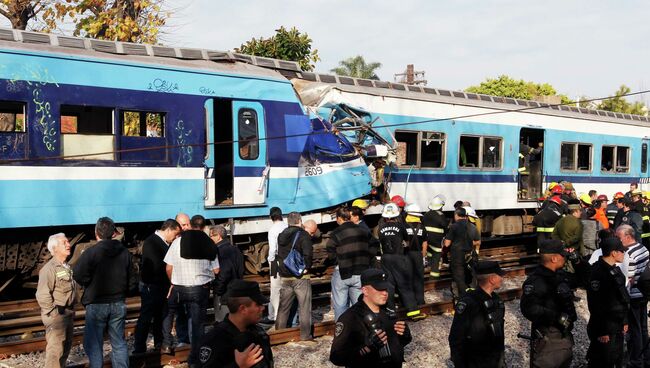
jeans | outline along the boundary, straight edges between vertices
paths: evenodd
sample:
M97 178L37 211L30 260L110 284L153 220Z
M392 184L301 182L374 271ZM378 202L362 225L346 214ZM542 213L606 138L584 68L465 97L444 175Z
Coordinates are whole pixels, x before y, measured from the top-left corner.
M168 287L154 284L147 284L140 282L139 287L141 298L141 306L140 315L137 322L134 337L134 352L146 352L146 343L149 332L153 335L155 346L160 346L163 340L162 325L166 313L167 307L166 296L168 291Z
M311 321L312 291L310 279L281 278L282 284L280 292L280 299L277 317L275 326L276 330L287 328L288 321L291 308L295 299L298 299L299 308L300 330L301 340L308 340L312 338L311 331Z
M340 273L338 267L334 271L331 279L332 301L336 321L352 304L357 302L361 293L361 286L360 275L354 275L346 279L341 279Z
M163 344L167 346L172 346L173 339L171 333L173 321L179 309L184 308L189 314L191 321L191 350L188 363L192 364L197 362L199 345L199 341L204 333L203 325L206 320L209 293L210 289L202 286L185 287L185 286L174 285L168 301L168 312L163 322Z
M103 339L104 329L108 327L108 333L112 349L111 359L112 367L119 368L127 368L129 364L127 345L124 334L125 320L127 308L123 300L118 302L86 305L86 309L85 324L83 346L89 360L89 364L90 368L99 368L103 367Z

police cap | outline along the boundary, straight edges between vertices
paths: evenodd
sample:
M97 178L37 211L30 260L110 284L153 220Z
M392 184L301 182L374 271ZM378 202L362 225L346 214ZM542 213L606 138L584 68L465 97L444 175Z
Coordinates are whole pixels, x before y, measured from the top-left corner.
M250 281L238 279L231 281L226 294L225 297L249 297L258 304L263 305L269 303L269 299L263 295L261 293L258 283L254 281Z
M479 261L475 267L475 271L477 275L496 274L500 276L504 276L505 272L501 269L497 261L491 261L485 260L487 261Z
M558 254L563 256L567 255L563 242L559 240L553 239L548 239L542 241L539 245L539 254Z
M360 278L362 286L371 286L375 289L380 291L387 290L389 286L385 273L381 270L377 269L368 269L362 273Z

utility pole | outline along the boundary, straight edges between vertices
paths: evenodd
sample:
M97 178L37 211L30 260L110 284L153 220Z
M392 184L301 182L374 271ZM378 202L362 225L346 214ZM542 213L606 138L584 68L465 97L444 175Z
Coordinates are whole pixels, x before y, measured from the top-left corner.
M425 77L425 71L415 71L413 64L407 64L406 71L402 73L394 74L394 79L396 83L404 83L410 85L426 85L428 80L424 79Z

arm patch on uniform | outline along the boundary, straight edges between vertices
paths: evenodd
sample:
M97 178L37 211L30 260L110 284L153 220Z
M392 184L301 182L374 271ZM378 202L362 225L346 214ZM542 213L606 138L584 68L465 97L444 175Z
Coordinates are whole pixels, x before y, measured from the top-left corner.
M341 322L337 322L335 326L335 337L337 337L342 333L344 328L344 324Z
M525 295L529 295L533 294L534 290L534 285L532 284L527 284L529 285L524 285L523 290L523 291Z
M462 301L459 301L456 305L455 309L457 314L462 314L465 310L467 306L467 303Z
M592 280L590 284L593 291L599 291L600 287L600 281L596 280Z
M209 360L211 356L212 350L210 347L209 347L204 346L200 347L199 355L199 359L201 363L207 363Z

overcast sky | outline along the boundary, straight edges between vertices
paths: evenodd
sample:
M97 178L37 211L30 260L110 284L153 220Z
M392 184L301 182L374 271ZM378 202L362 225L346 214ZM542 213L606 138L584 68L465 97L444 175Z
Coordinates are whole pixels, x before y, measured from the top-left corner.
M165 42L170 44L228 50L253 37L270 37L279 26L296 27L310 36L322 60L316 64L317 71L328 72L342 59L359 54L369 61L377 61L383 64L378 73L382 80L393 80L393 74L404 71L406 64L413 63L416 69L425 71L429 86L450 89L462 89L501 74L532 81L550 83L560 92L574 98L579 96L602 97L610 94L622 84L627 84L633 91L650 88L650 2L641 0L607 1L594 0L492 1L393 0L389 1L331 0L242 0L234 1L212 0L180 0L185 2L172 17ZM645 95L643 100L650 101L650 95Z
M393 81L393 75L404 71L407 64L412 63L416 69L425 71L429 86L448 89L462 89L501 74L532 81L550 83L560 92L575 98L579 96L600 97L610 95L622 84L627 84L634 91L650 89L650 2L646 0L558 0L534 1L508 0L477 1L410 0L392 1L352 0L166 0L173 12L162 40L167 45L229 50L254 37L270 37L279 26L296 27L310 36L322 60L315 65L318 72L328 72L341 60L358 54L384 65L377 71L382 80ZM650 102L650 94L641 99Z

